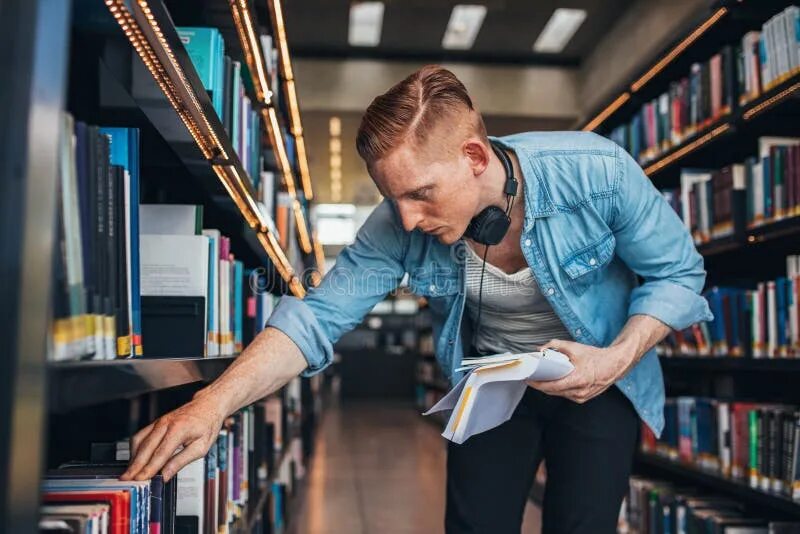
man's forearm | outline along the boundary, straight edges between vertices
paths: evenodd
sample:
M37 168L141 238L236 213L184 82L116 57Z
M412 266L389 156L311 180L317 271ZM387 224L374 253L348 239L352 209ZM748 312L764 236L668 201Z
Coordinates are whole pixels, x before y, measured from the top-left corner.
M640 360L644 354L667 336L671 330L669 326L654 317L647 315L632 315L628 320L620 333L609 348L618 350L621 354L629 356L630 360L625 362L626 366L623 375Z
M195 399L213 399L221 413L222 418L277 390L295 377L307 367L307 363L301 352L294 342L282 332L274 328L265 328L224 373L214 382L201 390L195 395Z

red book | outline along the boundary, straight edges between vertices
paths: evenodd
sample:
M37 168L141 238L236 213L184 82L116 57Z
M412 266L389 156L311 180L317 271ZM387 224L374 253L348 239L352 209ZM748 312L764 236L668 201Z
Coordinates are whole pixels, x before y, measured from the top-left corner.
M731 445L732 477L737 479L746 480L748 475L749 457L749 433L748 412L755 407L752 403L745 403L737 402L731 404L731 416L730 420L731 430Z
M130 494L126 491L96 491L92 490L82 491L78 491L43 493L42 500L47 503L62 503L67 502L90 503L102 503L110 505L109 520L109 530L111 534L127 534L130 530Z

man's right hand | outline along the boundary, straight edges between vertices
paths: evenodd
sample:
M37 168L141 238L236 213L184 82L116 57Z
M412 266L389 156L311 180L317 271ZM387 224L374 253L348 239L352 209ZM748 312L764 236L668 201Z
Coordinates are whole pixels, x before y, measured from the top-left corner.
M124 480L148 480L161 471L165 481L173 477L184 466L205 455L217 438L226 416L220 413L212 398L199 396L185 405L164 415L137 433L131 440L131 462L127 470L119 479Z

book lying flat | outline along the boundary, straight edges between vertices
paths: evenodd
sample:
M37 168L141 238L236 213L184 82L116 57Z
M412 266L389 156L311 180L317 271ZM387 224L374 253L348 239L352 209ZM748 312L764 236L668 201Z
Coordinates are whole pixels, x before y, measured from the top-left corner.
M547 349L541 352L513 354L508 353L476 358L464 359L461 367L456 371L468 371L454 388L429 410L424 415L447 410L452 411L447 425L442 435L449 440L460 444L473 435L492 429L509 420L528 387L526 380L545 381L557 380L566 376L575 368L566 356L555 350Z

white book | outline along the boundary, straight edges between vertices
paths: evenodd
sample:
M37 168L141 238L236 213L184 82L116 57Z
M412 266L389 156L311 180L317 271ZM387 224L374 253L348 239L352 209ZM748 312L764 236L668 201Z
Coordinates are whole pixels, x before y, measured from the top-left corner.
M469 370L455 387L430 409L424 415L447 410L452 410L447 426L442 434L445 438L459 445L471 436L494 428L509 420L528 387L526 380L548 381L562 378L574 370L574 366L565 355L550 349L539 352L515 354L509 353L462 361L465 365L460 368Z
M800 67L800 7L796 6L788 6L784 12L784 20L785 30L787 37L787 50L789 61L789 70L792 71Z
M731 462L732 458L731 451L731 422L729 404L725 402L718 402L717 407L718 435L720 470L724 477L730 476L731 472Z
M140 235L140 254L141 296L169 296L202 297L208 303L209 275L209 238L205 236L187 235L146 235ZM204 315L204 340L208 337L207 327L208 321L207 315Z
M209 238L209 283L207 307L207 329L206 356L211 357L216 357L220 355L220 324L219 320L220 308L219 260L219 249L221 238L221 234L219 230L213 229L204 229L202 234Z
M768 320L767 327L767 357L772 358L777 357L778 349L777 320L776 283L773 280L767 283L767 316Z
M204 527L205 511L205 482L206 478L205 469L205 457L201 457L187 465L178 472L177 477L177 496L176 515L180 516L197 517L197 532L201 533L205 531Z
M681 169L681 194L682 218L687 229L691 231L692 223L700 221L692 221L690 206L690 193L695 183L701 183L711 180L712 175L710 171L698 169ZM697 199L699 206L699 199Z
M164 204L141 204L139 210L140 234L196 235L198 228L202 226L202 211L200 206L194 205Z

